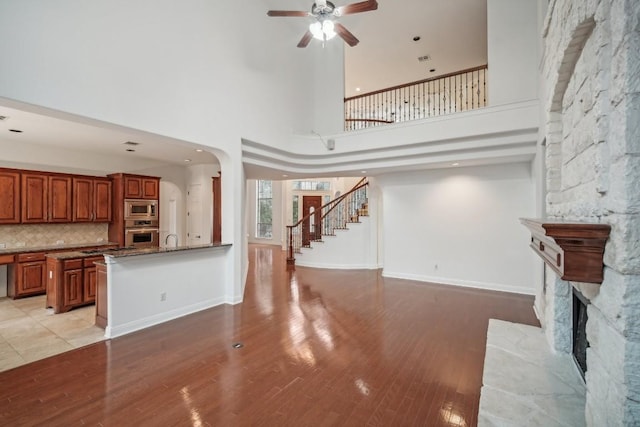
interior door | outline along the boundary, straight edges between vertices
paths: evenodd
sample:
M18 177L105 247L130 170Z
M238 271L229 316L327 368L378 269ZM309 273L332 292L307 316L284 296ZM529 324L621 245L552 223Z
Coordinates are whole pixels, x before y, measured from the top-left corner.
M303 220L302 229L302 242L303 246L308 246L311 240L317 240L321 239L321 228L320 224L321 216L322 196L303 196L303 201L302 205L303 211L303 218L313 210L316 213L304 221Z
M187 194L187 237L188 245L197 245L201 244L205 241L202 237L202 184L191 184Z

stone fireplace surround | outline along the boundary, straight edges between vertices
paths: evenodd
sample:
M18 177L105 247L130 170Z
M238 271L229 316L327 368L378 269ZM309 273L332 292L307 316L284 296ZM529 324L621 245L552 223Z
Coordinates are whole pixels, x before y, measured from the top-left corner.
M542 32L544 47L541 65L541 95L545 122L544 143L546 175L546 218L552 220L607 224L612 228L604 253L603 279L601 284L563 280L546 265L544 283L537 284L536 307L543 330L493 321L489 326L481 406L490 407L492 393L504 378L512 381L497 392L516 398L514 405L528 402L522 408L532 408L531 402L540 402L534 389L521 386L527 380L516 375L528 375L534 388L541 377L560 380L559 385L572 396L570 405L563 409L569 412L581 412L583 419L553 417L552 425L640 426L640 2L636 0L550 0ZM576 375L574 362L564 363L572 351L572 288L576 288L588 299L586 333L589 342L584 400L580 404L580 391L571 378ZM511 368L499 364L501 355L512 357L521 365L539 369L535 375L514 371L509 378L500 372ZM527 425L507 422L508 414L494 412L482 419L482 425ZM559 399L551 399L549 411L538 411L542 416L554 414ZM542 346L540 336L546 336L547 352L534 351L532 347ZM493 398L503 411L510 406L505 400ZM530 363L530 356L540 357Z
M612 230L604 252L604 279L601 285L561 280L549 267L545 267L546 284L537 304L545 333L552 350L561 354L570 354L572 347L572 285L589 300L586 330L590 347L587 351L585 422L590 426L640 426L640 3L636 0L551 0L543 33L545 48L542 65L543 78L547 85L545 97L547 121L545 129L547 183L546 214L553 219L609 224Z

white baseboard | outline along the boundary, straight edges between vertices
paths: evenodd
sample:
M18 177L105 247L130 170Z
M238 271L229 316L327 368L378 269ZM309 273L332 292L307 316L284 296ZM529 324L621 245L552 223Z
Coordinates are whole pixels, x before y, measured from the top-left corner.
M432 283L458 286L472 288L504 292L535 296L535 290L501 284L447 278L421 275L394 272L390 272L383 270L382 276L386 277L411 280L423 282L428 282Z
M378 265L364 264L335 264L315 263L311 263L303 261L296 259L296 266L325 269L337 269L341 270L358 269L378 269L383 267Z

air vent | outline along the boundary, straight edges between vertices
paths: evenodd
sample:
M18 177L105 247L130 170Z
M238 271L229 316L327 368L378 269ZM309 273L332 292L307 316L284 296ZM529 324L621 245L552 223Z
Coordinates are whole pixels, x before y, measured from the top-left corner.
M140 143L131 141L128 141L123 143L125 145L132 146L136 146L140 145Z
M425 55L418 57L418 61L421 62L425 62L431 60L431 59L430 55Z
M8 117L6 116L0 115L0 121L3 121L8 119Z

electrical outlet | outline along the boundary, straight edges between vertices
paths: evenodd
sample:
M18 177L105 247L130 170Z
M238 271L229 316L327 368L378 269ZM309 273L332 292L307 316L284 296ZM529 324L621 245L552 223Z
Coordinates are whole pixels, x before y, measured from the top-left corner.
M17 242L15 245L15 247L24 247L26 246L25 242Z
M160 295L160 301L166 301L166 296L167 298L166 292L162 292Z
M4 249L6 248L6 244L4 243L0 243L0 249Z
M56 243L58 245L63 244L66 242L63 240L57 240Z

